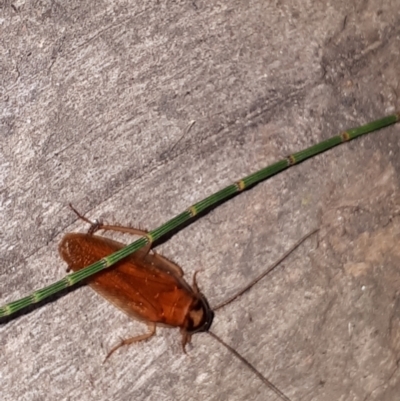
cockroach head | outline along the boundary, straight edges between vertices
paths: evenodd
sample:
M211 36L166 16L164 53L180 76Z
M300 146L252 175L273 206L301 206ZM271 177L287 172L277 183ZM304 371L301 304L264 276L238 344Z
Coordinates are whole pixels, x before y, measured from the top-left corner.
M186 319L185 330L188 334L193 334L199 332L207 332L211 326L214 316L214 312L209 305L208 301L203 294L199 293L196 299L192 304Z

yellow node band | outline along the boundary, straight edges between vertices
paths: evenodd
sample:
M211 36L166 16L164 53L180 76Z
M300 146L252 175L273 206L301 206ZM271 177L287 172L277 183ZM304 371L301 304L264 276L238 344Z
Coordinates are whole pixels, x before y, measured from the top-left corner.
M296 163L296 157L295 159L294 155L289 155L287 158L287 160L290 166L291 165L297 164Z
M190 213L191 217L193 217L197 215L197 211L195 207L193 206L192 206L186 210Z
M245 182L242 180L240 180L235 183L235 184L238 190L239 191L243 191L246 187Z
M154 240L153 236L149 233L144 236L147 238L148 244L152 244L154 241Z
M342 142L346 142L346 141L350 140L350 136L348 132L344 131L346 132L342 132L340 135L342 139Z

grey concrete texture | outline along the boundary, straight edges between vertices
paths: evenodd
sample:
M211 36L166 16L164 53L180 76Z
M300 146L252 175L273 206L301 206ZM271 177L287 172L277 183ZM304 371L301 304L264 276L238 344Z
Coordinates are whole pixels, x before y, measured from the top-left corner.
M64 233L88 229L68 208L69 202L92 219L152 229L218 189L285 156L347 129L393 113L400 108L400 0L334 1L200 1L30 1L0 2L0 139L0 298L2 305L64 277L66 266L56 250ZM400 249L399 182L400 127L396 125L342 146L290 169L223 204L158 247L158 251L181 265L189 282L197 269L199 284L212 306L239 290L313 228L320 229L272 273L235 302L217 312L212 330L237 350L293 401L392 401L400 394ZM278 399L243 364L205 333L195 335L186 355L182 354L179 330L161 327L150 341L121 348L103 365L107 352L122 339L147 331L146 325L130 319L86 286L82 286L0 325L0 397L1 401L87 400L274 400ZM131 243L131 237L115 237Z

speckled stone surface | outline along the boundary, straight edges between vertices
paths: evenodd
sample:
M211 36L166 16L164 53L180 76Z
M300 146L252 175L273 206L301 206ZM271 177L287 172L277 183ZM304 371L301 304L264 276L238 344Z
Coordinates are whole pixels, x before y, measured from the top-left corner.
M0 302L12 301L64 276L66 267L57 254L57 245L63 233L87 229L67 208L70 201L91 219L102 218L107 222L154 228L212 192L280 158L342 131L400 109L400 8L397 0L315 2L311 1L105 1L33 2L18 0L0 5ZM303 235L317 227L321 229L275 271L236 302L217 312L212 330L241 353L293 401L393 401L400 392L400 256L399 125L356 140L284 172L229 201L162 244L157 250L181 265L190 283L195 270L201 270L197 280L212 305L219 303L265 269ZM105 354L122 338L145 332L147 326L129 319L88 288L80 287L0 326L0 400L5 401L77 400L81 401L180 400L271 400L276 398L249 370L206 334L195 335L187 356L181 352L179 331L161 327L150 341L121 349L103 365Z

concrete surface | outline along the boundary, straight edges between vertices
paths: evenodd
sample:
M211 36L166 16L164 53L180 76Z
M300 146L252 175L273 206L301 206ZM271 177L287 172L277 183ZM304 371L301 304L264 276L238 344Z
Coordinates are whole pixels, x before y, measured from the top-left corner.
M219 188L286 155L349 128L399 110L400 11L399 0L333 1L210 1L62 2L17 0L1 2L0 17L0 111L0 206L1 304L13 300L64 276L66 267L57 254L57 245L64 232L87 229L67 208L70 201L90 218L102 217L104 221L153 228ZM400 393L400 256L399 125L362 138L289 170L226 203L182 231L157 249L183 266L189 282L195 270L202 269L198 282L212 305L219 303L261 272L304 234L317 226L321 230L275 271L246 295L216 314L213 330L237 349L293 401L393 401ZM0 325L0 400L21 400L273 400L277 399L250 371L205 333L195 336L187 357L181 353L179 331L161 327L153 340L120 350L102 365L108 350L122 338L144 332L144 324L130 320L88 288L82 287Z

